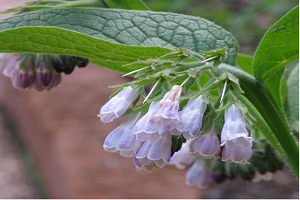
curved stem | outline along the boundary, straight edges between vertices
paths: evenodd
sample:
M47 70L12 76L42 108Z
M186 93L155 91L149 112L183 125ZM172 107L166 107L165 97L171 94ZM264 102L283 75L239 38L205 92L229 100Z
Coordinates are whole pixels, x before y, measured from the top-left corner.
M240 85L244 92L243 96L247 98L252 104L255 108L256 112L258 111L260 115L266 123L271 131L271 132L266 129L262 130L261 131L271 143L279 152L283 157L286 161L296 176L298 177L299 173L299 150L295 140L291 134L291 132L275 101L266 88L255 80L254 77L239 69L225 64L220 64L219 69L229 72L235 75L239 80ZM274 141L270 141L271 137L270 134L274 134L282 150L280 150ZM249 109L249 113L254 116L258 116L252 109ZM240 98L241 102L244 100Z

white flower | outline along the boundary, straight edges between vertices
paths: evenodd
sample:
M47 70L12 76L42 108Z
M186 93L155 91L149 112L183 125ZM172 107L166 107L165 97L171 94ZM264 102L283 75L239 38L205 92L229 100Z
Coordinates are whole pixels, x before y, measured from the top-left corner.
M134 117L128 118L118 127L109 134L106 138L103 146L105 150L113 153L114 152L119 152L121 156L126 157L133 157L141 146L143 144L140 142L136 141L136 138L132 131L133 128L136 122L139 118L140 114L139 114Z
M154 144L161 138L165 136L167 132L175 127L180 121L179 112L178 114L179 106L179 100L181 93L181 87L175 84L169 92L165 94L163 99L160 101L151 103L151 104L146 115L145 115L139 120L134 128L134 133L137 134L137 139L140 141L145 141L149 138L150 142Z
M172 144L171 137L170 133L167 133L163 138L159 139L159 141L155 144L153 144L149 141L144 142L138 151L136 156L134 157L136 158L135 165L136 165L138 170L140 170L144 168L144 166L150 165L154 164L156 167L161 168L165 166L165 164L169 163L171 155L171 146Z
M205 158L209 159L214 157L215 158L219 156L221 150L220 145L219 139L218 139L216 130L215 129L214 124L211 129L208 130L208 132L201 135L193 139L189 147L190 152L194 154L197 153L198 153L201 155Z
M186 184L190 186L196 186L201 189L204 189L208 187L212 180L211 178L211 174L208 167L207 167L205 162L204 159L199 159L194 162L194 163L188 170L186 174Z
M186 143L183 144L180 150L174 153L174 154L171 158L169 164L174 165L178 168L181 169L185 169L188 165L192 164L193 161L195 157L195 155L192 155L189 151L189 146L191 142L191 140L187 140Z
M222 152L222 160L225 161L239 163L244 164L249 162L251 158L253 153L251 148L253 139L250 137L246 127L245 121L245 117L239 109L234 105L233 105L225 111L225 123L222 130L221 135L221 146L225 146Z
M130 87L125 87L127 88L122 89L119 93L108 101L100 110L100 111L99 115L97 115L103 123L108 123L122 116L136 99L138 97L139 93L139 92L135 90Z
M198 97L193 99L190 99L187 105L185 106L183 110L179 112L181 121L177 126L176 129L174 129L170 132L174 135L178 135L183 134L183 135L186 139L190 139L191 137L195 137L199 132L201 128L202 124L202 121L204 113L207 107L207 104L203 101L202 96L202 95Z

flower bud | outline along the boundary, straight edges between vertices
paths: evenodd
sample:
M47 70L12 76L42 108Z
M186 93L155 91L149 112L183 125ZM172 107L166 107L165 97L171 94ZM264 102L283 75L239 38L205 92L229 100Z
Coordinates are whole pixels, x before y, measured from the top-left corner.
M239 109L233 104L232 106L225 111L225 123L222 130L221 135L221 146L224 146L222 153L222 160L225 161L239 163L244 164L249 162L251 158L253 153L251 148L253 139L250 137L246 127L245 121L245 117Z
M44 61L41 61L36 71L37 73L37 79L40 84L46 87L51 83L53 76L53 75L49 68L45 63Z
M215 129L214 124L209 131L208 129L208 132L203 134L198 137L194 138L191 142L189 149L192 154L198 153L201 155L205 158L209 159L214 157L215 158L219 156L221 150L220 145L219 139L218 139L216 130Z
M97 115L104 124L107 123L111 122L116 119L122 116L127 110L134 101L135 101L139 94L139 92L135 90L130 87L127 87L122 89L119 93L108 101L100 110L100 111L99 115Z
M186 174L186 184L190 186L196 186L201 189L206 189L212 180L211 177L211 174L208 167L207 167L205 162L204 159L199 159L195 161L195 162L188 170Z
M174 153L174 154L171 158L169 164L174 165L178 168L180 169L184 169L188 166L192 164L193 160L195 159L195 155L192 155L189 151L189 146L191 142L191 140L187 140L186 143L182 144L182 146L180 150Z
M24 89L29 87L33 82L35 78L35 72L34 67L31 62L27 62L23 67L19 66L16 66L16 68L11 78L13 85L16 89L24 88Z
M207 105L202 99L202 95L194 99L190 99L187 105L185 106L183 110L179 112L181 121L177 126L175 130L171 131L172 134L177 135L182 133L183 135L186 139L190 139L191 137L195 137L199 132L201 128L202 124L202 121L204 113L207 107Z

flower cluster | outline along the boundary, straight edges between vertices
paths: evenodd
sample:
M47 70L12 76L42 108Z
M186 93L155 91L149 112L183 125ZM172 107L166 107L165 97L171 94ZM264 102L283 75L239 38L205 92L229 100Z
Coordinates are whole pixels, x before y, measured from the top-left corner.
M211 164L207 163L205 159L217 158L221 156L223 161L238 163L243 164L249 163L252 155L252 139L246 129L245 118L244 114L233 104L225 111L225 122L220 135L213 122L211 127L207 129L202 128L202 122L207 106L203 99L202 95L191 98L182 110L179 109L179 104L182 91L182 87L178 85L174 85L169 92L166 93L160 101L152 102L149 107L147 113L142 116L141 112L134 116L126 118L123 123L109 134L105 140L103 147L110 152L116 152L125 157L132 157L135 165L138 171L144 169L147 171L152 171L156 168L161 168L168 164L173 164L182 169L190 166L186 176L186 183L189 185L194 185L200 188L206 188L213 179L213 174L210 172ZM107 102L100 110L98 116L103 123L108 123L122 116L130 107L135 102L139 95L139 91L129 86L124 88ZM172 154L172 137L177 138L181 137L187 140L182 146L180 150ZM221 137L221 144L219 139Z
M0 56L0 70L5 76L10 78L13 86L17 89L35 88L38 91L49 90L56 87L60 84L62 78L61 73L70 74L75 68L76 64L81 67L85 67L88 63L88 59L77 57L68 56L52 55L23 54L18 55L12 54L5 54L1 53Z

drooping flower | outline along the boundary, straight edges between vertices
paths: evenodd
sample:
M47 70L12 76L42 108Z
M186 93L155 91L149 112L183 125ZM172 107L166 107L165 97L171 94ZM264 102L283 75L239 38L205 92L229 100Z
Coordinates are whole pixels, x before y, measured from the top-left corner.
M245 117L241 111L233 104L232 106L225 111L225 123L222 130L221 135L221 146L224 146L222 153L222 160L225 161L239 163L244 164L249 162L252 156L253 152L251 148L253 139L250 137L246 127L245 121Z
M189 150L189 146L191 142L191 140L187 140L186 143L184 143L179 151L175 152L173 156L171 158L169 164L174 165L178 168L180 169L184 169L188 166L191 165L195 157L195 155L192 155Z
M111 132L106 138L103 146L105 150L111 152L111 153L118 152L119 152L121 156L126 157L133 157L137 152L140 147L141 147L142 143L137 141L135 136L132 131L135 124L140 117L140 112L138 115L125 119L123 123L118 127Z
M174 85L170 91L166 93L161 101L157 102L152 102L150 106L146 115L145 115L139 120L134 128L134 133L137 134L137 139L140 141L145 141L149 138L150 143L156 143L160 138L164 137L167 132L175 127L180 121L180 117L178 112L179 108L179 100L181 93L182 88L178 85Z
M127 87L122 89L119 93L108 101L100 110L100 111L99 115L97 115L104 124L111 122L116 119L122 116L128 109L134 101L135 101L139 94L139 92L130 87Z
M156 167L161 168L165 166L165 164L169 163L171 155L171 147L172 143L171 138L171 134L167 133L163 138L159 139L159 141L155 144L153 144L148 140L142 144L142 145L138 151L136 156L135 159L136 159L135 164L138 170L142 169L146 166L153 165Z
M184 108L183 110L179 112L181 121L177 126L176 129L174 129L170 132L174 135L178 135L183 134L183 136L187 139L194 137L198 134L200 130L202 125L202 121L204 113L207 107L207 104L203 101L202 96L201 94L198 98L190 99L188 103Z
M212 181L211 177L211 173L208 166L206 164L203 158L196 160L193 165L189 168L186 174L186 184L190 186L196 186L201 189L203 189L207 188Z
M219 139L218 139L216 130L215 129L214 124L207 132L197 137L192 140L189 146L189 149L192 154L198 153L204 157L205 158L209 159L214 157L215 158L219 156L221 150L220 145Z

